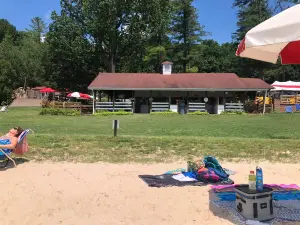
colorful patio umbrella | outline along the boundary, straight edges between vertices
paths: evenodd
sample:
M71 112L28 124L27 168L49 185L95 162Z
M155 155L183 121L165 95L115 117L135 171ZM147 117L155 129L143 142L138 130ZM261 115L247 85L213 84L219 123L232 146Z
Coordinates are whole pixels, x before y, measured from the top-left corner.
M275 88L270 91L282 91L280 90L287 91L300 91L300 82L296 82L292 81L282 82L276 81L270 86L272 86Z
M78 92L72 92L68 94L67 97L80 98L80 97L82 94Z
M42 93L53 93L57 91L51 88L44 88L39 91Z
M279 56L281 59L281 64L300 64L300 15L300 4L297 5L285 10L255 27L248 32L243 40L240 44L236 52L237 56L259 60L276 64Z
M93 97L87 94L85 94L78 92L73 92L71 93L70 93L66 96L69 97L77 98L86 99L90 99Z
M92 99L93 97L87 94L82 94L81 98L86 99Z

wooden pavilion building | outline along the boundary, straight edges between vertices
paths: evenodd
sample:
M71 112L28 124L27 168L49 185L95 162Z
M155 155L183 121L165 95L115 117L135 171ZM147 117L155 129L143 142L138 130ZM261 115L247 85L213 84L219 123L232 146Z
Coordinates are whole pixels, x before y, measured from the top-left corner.
M106 110L113 111L120 110L131 111L135 113L146 113L169 110L178 112L182 114L184 113L198 111L205 111L211 114L219 114L224 111L243 111L244 107L244 102L250 92L254 94L258 91L266 93L273 88L261 79L253 78L239 78L235 73L194 73L172 74L172 62L163 62L162 74L148 73L100 73L88 87L93 93L94 98L93 103L93 114L98 110ZM101 92L108 94L109 98L108 102L101 102L101 97L97 98Z

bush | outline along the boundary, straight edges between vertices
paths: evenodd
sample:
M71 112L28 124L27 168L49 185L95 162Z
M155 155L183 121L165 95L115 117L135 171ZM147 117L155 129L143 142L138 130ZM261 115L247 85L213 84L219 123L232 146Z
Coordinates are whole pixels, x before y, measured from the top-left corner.
M55 108L42 108L41 113L40 111L40 115L52 115L69 116L80 116L81 114L79 110L71 109Z
M245 115L246 113L242 111L224 111L219 115Z
M131 112L126 111L122 110L115 111L113 112L105 110L97 110L95 114L93 115L98 116L104 116L119 115L133 115L133 113Z
M158 112L152 112L149 114L154 115L180 115L176 112L174 112L170 110L166 111Z
M189 115L209 115L209 113L208 112L196 111L195 112L191 112L187 114Z

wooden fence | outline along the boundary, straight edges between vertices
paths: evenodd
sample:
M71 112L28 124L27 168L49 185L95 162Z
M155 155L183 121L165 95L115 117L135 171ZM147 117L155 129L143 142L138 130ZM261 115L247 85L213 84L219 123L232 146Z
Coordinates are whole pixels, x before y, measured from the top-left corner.
M55 108L73 109L80 110L78 111L82 112L82 108L83 108L81 103L79 102L62 102L54 101L50 103L49 106Z
M244 111L244 104L242 103L226 103L225 106L225 111Z
M125 111L129 111L133 112L133 106L132 102L96 102L95 109L98 110L116 111L124 110Z
M53 103L52 101L50 105L55 108L64 108L77 109L81 109L82 105L80 102L58 102L54 101Z
M167 102L152 102L151 109L152 112L161 112L170 110L170 104Z
M195 102L188 102L188 107L187 111L190 112L194 112L198 111L205 112L206 110L206 108L205 103Z

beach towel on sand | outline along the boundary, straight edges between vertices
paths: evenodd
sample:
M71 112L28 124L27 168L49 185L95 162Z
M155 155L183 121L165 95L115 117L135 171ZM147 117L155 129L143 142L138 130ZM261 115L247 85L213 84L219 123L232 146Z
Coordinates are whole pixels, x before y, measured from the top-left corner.
M203 186L209 184L204 182L198 181L189 181L181 182L177 180L173 179L172 174L164 174L162 175L139 175L139 178L143 180L149 187L155 187L159 188L162 187L170 187L175 186L179 187L188 186ZM219 182L214 182L215 186L217 184L233 184L234 182L230 179L228 178L227 180Z

